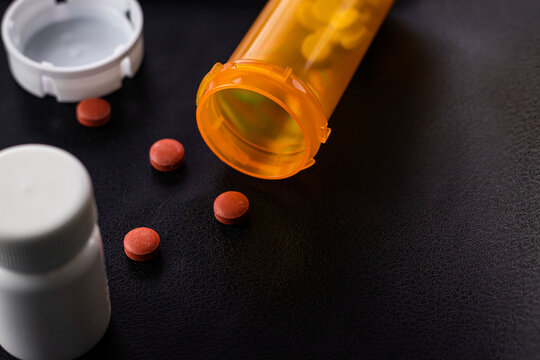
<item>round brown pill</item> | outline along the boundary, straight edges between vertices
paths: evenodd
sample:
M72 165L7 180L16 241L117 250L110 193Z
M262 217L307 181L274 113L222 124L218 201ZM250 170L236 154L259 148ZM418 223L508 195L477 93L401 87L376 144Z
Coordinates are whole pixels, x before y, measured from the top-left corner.
M145 227L141 227L132 230L125 235L124 240L124 250L126 255L131 259L135 261L145 261L150 260L158 254L160 245L160 238L156 231Z
M182 144L176 140L172 139L162 139L153 144L150 150L150 160L151 164L156 170L164 172L170 172L179 168L184 163L184 148Z
M228 225L238 224L246 218L249 207L249 202L247 197L242 193L234 191L228 191L218 196L214 202L214 214L217 220L222 223Z
M83 100L79 103L76 110L77 116L79 123L85 126L90 127L98 127L104 125L110 121L111 115L111 106L106 100L98 98L91 98Z

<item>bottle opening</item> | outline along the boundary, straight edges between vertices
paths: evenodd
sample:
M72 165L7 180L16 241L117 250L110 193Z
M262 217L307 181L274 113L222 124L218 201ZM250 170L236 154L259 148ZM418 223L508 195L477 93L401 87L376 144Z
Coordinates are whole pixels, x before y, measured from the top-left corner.
M297 121L285 107L269 95L241 88L225 88L210 94L198 106L198 125L202 135L209 146L223 161L238 170L252 176L269 179L278 179L288 177L303 169L307 161L306 140L303 132Z

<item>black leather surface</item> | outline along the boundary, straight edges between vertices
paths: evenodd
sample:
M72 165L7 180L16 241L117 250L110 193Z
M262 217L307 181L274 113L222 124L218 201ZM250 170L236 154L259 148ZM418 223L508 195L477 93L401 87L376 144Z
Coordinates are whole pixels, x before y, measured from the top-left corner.
M199 81L216 61L226 61L261 9L263 1L209 2L149 1L143 2L145 17L146 60L136 79L126 81L122 90L108 97L114 107L112 123L100 129L85 129L74 120L74 105L59 105L52 99L37 99L21 90L10 77L4 54L0 58L0 148L28 142L48 143L69 150L85 163L93 178L103 234L113 310L111 327L103 340L85 359L540 359L540 2L533 0L398 0L330 121L333 133L320 152L315 166L290 179L273 182L251 179L223 165L207 148L196 130L194 100ZM123 255L122 236L138 225L153 227L162 236L162 255L148 264L133 263ZM213 219L212 202L219 193L232 189L244 192L251 200L251 217L243 226L222 227ZM163 137L174 137L185 143L186 165L176 174L160 174L151 169L147 158L150 144ZM0 1L2 12L8 2Z

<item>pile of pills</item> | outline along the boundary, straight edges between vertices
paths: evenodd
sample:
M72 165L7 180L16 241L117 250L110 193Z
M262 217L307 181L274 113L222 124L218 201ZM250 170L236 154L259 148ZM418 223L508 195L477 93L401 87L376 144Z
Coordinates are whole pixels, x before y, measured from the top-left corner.
M158 255L160 247L160 236L155 230L145 227L140 227L132 230L124 236L124 252L131 259L139 262L151 260ZM185 150L182 144L174 139L166 138L155 142L151 147L149 153L149 160L152 167L156 170L162 172L172 172L178 170L184 163ZM214 216L221 223L227 225L233 225L241 223L247 216L250 203L244 194L234 191L228 191L218 196L214 202ZM76 111L77 119L81 125L94 128L107 124L111 118L111 106L105 99L91 98L81 101L78 105Z

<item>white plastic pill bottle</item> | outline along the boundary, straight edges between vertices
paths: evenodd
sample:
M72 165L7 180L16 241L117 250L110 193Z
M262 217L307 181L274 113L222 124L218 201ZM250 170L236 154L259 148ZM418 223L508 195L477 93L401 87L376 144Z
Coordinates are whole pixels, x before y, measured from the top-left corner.
M90 176L80 161L65 151L46 145L22 145L0 151L0 345L10 354L21 359L52 360L73 359L90 350L104 335L110 320L110 302L100 232L97 226L97 213Z

